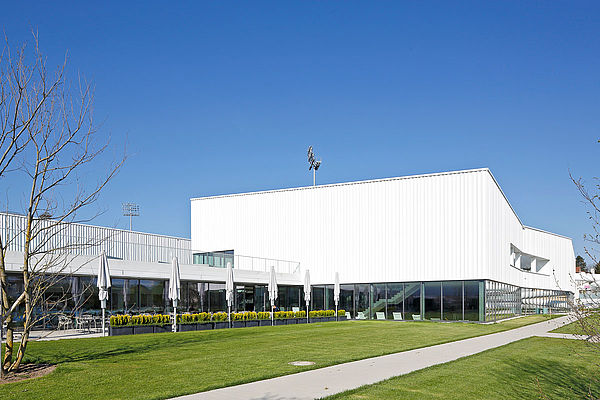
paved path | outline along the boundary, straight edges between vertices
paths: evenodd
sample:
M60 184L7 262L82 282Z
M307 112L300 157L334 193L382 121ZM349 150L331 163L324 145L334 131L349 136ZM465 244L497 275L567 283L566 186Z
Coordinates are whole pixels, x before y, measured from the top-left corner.
M451 361L529 337L542 335L571 321L570 317L567 316L507 331L404 352L327 367L241 385L218 389L177 398L181 400L286 400L312 400L405 374L431 366Z

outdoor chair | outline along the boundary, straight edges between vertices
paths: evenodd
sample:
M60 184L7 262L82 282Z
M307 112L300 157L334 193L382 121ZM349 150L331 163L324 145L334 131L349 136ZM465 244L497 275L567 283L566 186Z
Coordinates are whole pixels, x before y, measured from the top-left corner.
M65 330L69 328L69 327L73 328L73 322L71 318L65 315L58 315L58 330L65 329Z
M417 321L421 320L421 318L420 314L412 314L412 318L413 320L417 320Z
M385 320L386 318L385 313L383 312L376 312L376 319L379 320Z
M300 310L300 308L298 307L292 307L292 312L299 312Z
M366 317L363 312L358 312L357 315L356 319L359 320L365 320L366 318Z
M397 321L404 319L402 317L402 313L400 312L393 312L393 319Z
M352 319L351 316L352 315L348 312L345 312L345 315L348 320Z

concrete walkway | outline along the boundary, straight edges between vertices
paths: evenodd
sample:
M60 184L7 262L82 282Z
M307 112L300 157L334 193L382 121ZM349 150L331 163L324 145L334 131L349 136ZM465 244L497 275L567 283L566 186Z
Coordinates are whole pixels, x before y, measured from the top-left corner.
M377 382L435 365L451 361L529 337L542 335L571 321L570 317L566 316L535 324L502 332L429 347L327 367L266 380L179 397L178 400L231 400L309 400L316 399Z
M98 337L102 337L101 329L99 330L93 330L89 331L85 330L68 329L66 330L35 330L30 332L29 340L34 341L43 341L67 339L74 339ZM21 337L21 332L16 332L14 340L19 341ZM2 339L6 341L6 336Z

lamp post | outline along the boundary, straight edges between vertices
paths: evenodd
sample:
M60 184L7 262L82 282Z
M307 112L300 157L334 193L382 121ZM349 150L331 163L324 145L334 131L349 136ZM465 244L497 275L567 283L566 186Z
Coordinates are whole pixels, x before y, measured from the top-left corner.
M123 203L122 206L123 212L123 216L128 216L130 224L129 227L130 233L132 230L132 217L141 215L140 214L139 207L140 206L134 203Z
M316 172L319 168L321 164L322 160L316 160L313 150L313 146L309 146L307 155L308 157L308 161L310 165L309 167L309 171L312 170L313 172L313 186L316 186Z

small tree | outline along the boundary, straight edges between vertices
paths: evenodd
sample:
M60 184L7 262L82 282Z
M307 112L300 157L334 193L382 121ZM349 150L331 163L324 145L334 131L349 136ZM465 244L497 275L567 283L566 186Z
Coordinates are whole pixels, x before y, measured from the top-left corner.
M581 255L578 255L576 258L576 269L582 272L586 272L587 265L584 259Z
M64 238L63 232L73 223L81 220L80 212L96 201L100 192L120 168L125 158L121 157L103 166L99 165L109 141L99 136L92 119L93 86L80 78L74 88L65 77L65 61L53 74L47 71L45 58L40 51L37 34L33 34L33 48L25 44L14 52L7 41L0 63L0 180L14 174L13 183L24 197L20 200L24 222L13 230L0 230L0 283L2 290L2 314L6 319L6 349L0 368L3 374L18 371L26 351L30 332L39 317L34 311L40 304L49 287L65 278L67 270L71 272L73 257L68 256L75 247L98 243L83 243L80 238ZM7 293L6 257L7 251L16 247L22 255L22 269L23 291L14 299L9 299ZM14 342L15 324L12 315L19 308L24 309L23 330L17 349ZM99 167L104 171L97 180Z

